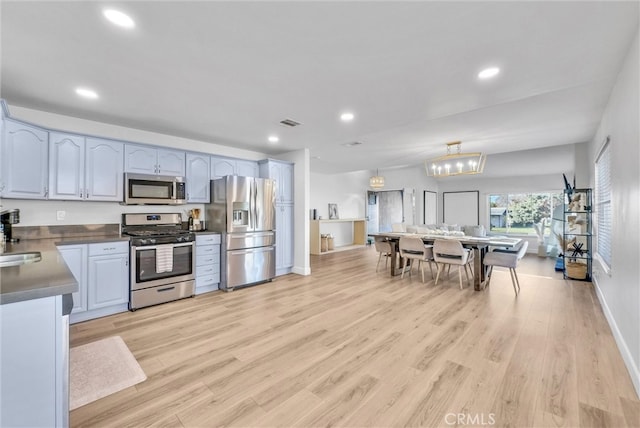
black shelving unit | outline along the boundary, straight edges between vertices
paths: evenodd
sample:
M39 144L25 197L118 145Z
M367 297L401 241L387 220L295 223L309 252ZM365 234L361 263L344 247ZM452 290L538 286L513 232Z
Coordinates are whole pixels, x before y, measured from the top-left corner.
M578 280L591 281L593 248L592 243L592 189L588 188L566 190L564 194L563 235L562 252L564 256L564 278Z

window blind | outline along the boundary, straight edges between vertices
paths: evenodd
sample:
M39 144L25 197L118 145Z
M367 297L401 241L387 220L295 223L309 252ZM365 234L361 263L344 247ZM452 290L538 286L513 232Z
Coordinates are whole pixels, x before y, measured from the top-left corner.
M596 160L595 170L595 186L596 184L595 195L596 204L595 206L596 224L597 228L596 233L596 252L601 259L606 265L607 269L611 267L612 232L611 175L611 159L609 138L608 136Z

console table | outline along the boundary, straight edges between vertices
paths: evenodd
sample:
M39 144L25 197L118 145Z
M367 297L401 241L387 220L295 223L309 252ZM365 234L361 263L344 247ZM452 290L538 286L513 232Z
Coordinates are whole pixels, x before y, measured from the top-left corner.
M311 220L310 223L310 254L314 255L318 255L330 253L337 251L342 251L362 246L366 244L366 219L351 218L353 219L333 219ZM351 223L352 233L353 238L351 244L336 246L334 250L322 252L321 249L321 234L327 233L328 226L323 230L323 225L337 224L338 223Z

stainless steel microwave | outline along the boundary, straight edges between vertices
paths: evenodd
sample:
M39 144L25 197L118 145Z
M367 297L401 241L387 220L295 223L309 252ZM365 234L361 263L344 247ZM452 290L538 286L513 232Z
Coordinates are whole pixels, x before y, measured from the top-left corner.
M176 176L164 176L141 174L125 173L124 182L124 204L129 205L173 205L186 204L186 185L184 177Z

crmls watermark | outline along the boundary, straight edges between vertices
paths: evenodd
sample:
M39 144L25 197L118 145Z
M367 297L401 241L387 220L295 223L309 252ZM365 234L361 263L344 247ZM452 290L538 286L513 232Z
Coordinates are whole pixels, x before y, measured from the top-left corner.
M447 413L444 418L446 425L457 425L462 426L466 425L479 426L490 426L495 425L495 414L491 413L487 414L479 413L475 414L459 413Z

